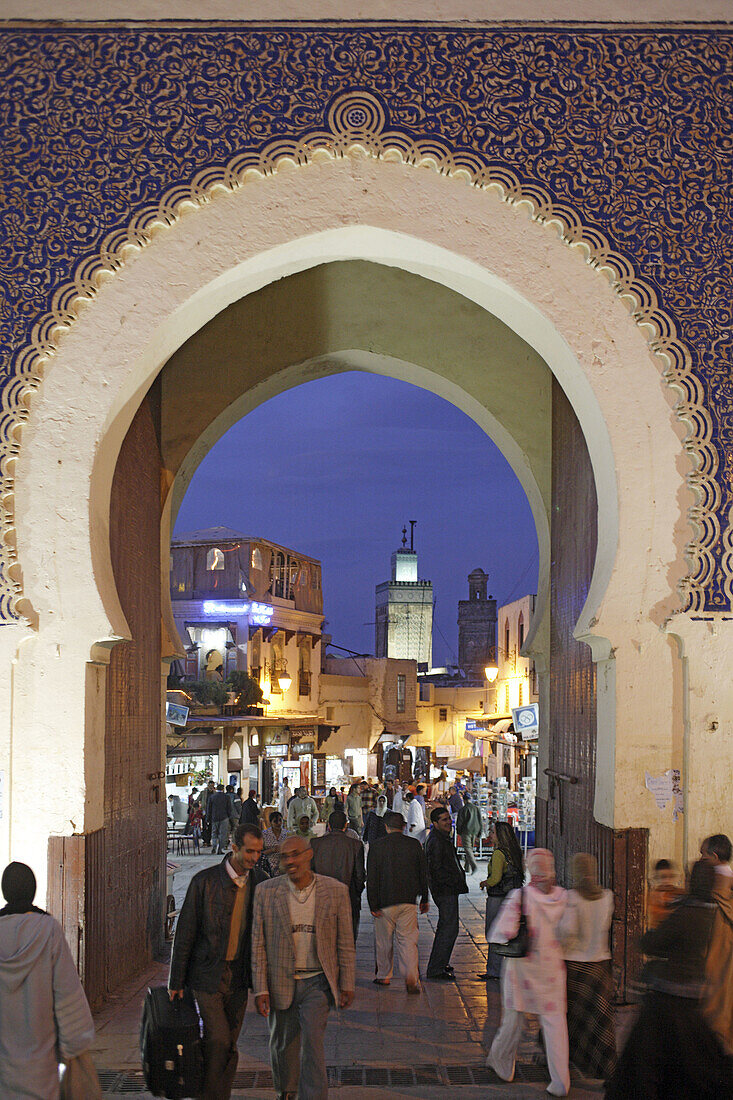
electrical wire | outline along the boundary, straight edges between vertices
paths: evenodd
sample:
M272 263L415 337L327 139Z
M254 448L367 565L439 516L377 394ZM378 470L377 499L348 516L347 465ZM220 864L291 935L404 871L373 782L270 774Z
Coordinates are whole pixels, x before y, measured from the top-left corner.
M508 596L503 599L503 604L508 604L513 601L523 585L526 577L529 572L535 565L538 561L538 550L532 556L514 587Z

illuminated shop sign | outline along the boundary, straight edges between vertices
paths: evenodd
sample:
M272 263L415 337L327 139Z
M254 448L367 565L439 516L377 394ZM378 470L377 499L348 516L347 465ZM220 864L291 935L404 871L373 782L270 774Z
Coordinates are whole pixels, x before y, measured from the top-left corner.
M231 615L237 616L249 615L250 621L256 625L266 626L270 624L275 610L269 605L257 602L209 601L203 601L203 614L212 616Z

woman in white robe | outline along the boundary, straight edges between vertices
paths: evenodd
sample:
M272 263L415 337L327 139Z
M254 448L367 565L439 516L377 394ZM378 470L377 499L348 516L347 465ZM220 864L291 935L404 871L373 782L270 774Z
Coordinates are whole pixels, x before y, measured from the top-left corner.
M2 875L2 892L8 904L0 911L0 1097L16 1100L59 1100L59 1057L65 1062L89 1050L94 1040L94 1025L81 983L61 926L53 917L32 905L37 882L31 868L21 863L10 863Z
M553 1096L566 1096L570 1088L568 1039L566 1011L566 973L562 947L558 938L558 925L566 907L566 891L555 885L554 858L547 849L534 849L527 854L526 865L532 879L528 886L509 894L489 932L489 942L506 943L518 933L520 915L520 900L527 919L529 934L529 952L524 958L506 958L501 978L502 1020L487 1058L487 1064L502 1080L513 1081L517 1049L521 1038L525 1013L537 1015L543 1032L551 1081L546 1091Z

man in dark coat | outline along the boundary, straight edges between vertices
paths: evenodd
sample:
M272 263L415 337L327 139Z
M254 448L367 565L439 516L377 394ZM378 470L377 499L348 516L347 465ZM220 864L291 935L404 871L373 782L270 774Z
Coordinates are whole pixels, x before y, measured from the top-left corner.
M204 845L210 845L211 841L211 821L208 812L208 801L215 790L215 785L213 780L209 780L207 784L200 793L200 802L202 813L202 841Z
M230 827L237 824L234 814L233 801L225 790L224 786L221 782L209 797L207 804L206 815L211 828L211 834L212 854L225 854L228 848Z
M423 846L418 840L404 835L405 821L401 814L392 812L384 816L388 835L375 841L370 847L367 864L367 893L369 907L374 917L377 963L376 985L389 985L392 977L394 948L396 940L408 993L420 994L421 990L419 975L417 898L421 914L428 911L428 891L427 868Z
M205 1078L203 1100L229 1100L238 1060L237 1041L242 1026L251 984L251 933L254 890L268 876L255 866L262 852L262 834L255 825L239 825L234 832L231 852L220 864L198 872L190 882L178 920L172 952L168 985L171 1000L182 996L186 986L192 989L200 1010L204 1025Z
M451 838L452 823L449 811L444 807L438 807L431 812L432 827L425 846L430 891L438 909L439 918L432 949L425 974L429 980L453 980L454 976L450 962L451 954L459 931L459 895L468 893L465 875L460 865L455 847Z
M239 824L250 824L259 825L260 819L260 811L257 802L257 792L251 789L247 799L243 802L239 820Z
M334 878L348 887L352 911L352 920L355 943L358 933L362 895L366 878L364 854L364 847L361 841L346 834L348 820L343 810L336 810L330 814L328 822L328 831L324 836L312 838L310 843L313 851L312 869L315 873Z

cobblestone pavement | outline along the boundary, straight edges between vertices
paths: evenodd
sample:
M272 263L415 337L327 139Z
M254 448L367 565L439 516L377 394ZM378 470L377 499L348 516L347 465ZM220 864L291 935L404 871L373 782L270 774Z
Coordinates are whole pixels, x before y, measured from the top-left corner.
M456 983L424 982L421 998L409 996L397 978L388 988L373 985L374 955L372 917L364 907L357 946L357 985L355 1003L347 1012L331 1012L326 1035L326 1055L334 1096L341 1100L369 1100L380 1097L454 1098L457 1090L465 1098L503 1096L524 1100L544 1095L548 1080L536 1036L529 1032L522 1039L515 1083L504 1084L485 1068L485 1058L500 1017L498 983L487 983L477 978L485 969L483 896L478 887L486 866L481 864L470 880L471 894L461 899L461 926L452 961L456 972ZM96 1015L97 1035L94 1053L105 1095L136 1094L147 1098L140 1070L138 1037L142 1000L149 984L165 984L168 966L161 961L125 988ZM240 1058L233 1096L257 1100L274 1097L270 1075L266 1025L249 1004L239 1044ZM208 856L179 856L174 890L179 905L193 873L220 858ZM420 921L420 957L423 970L432 942L437 913L434 907ZM570 1096L579 1100L602 1095L601 1087L575 1078Z

